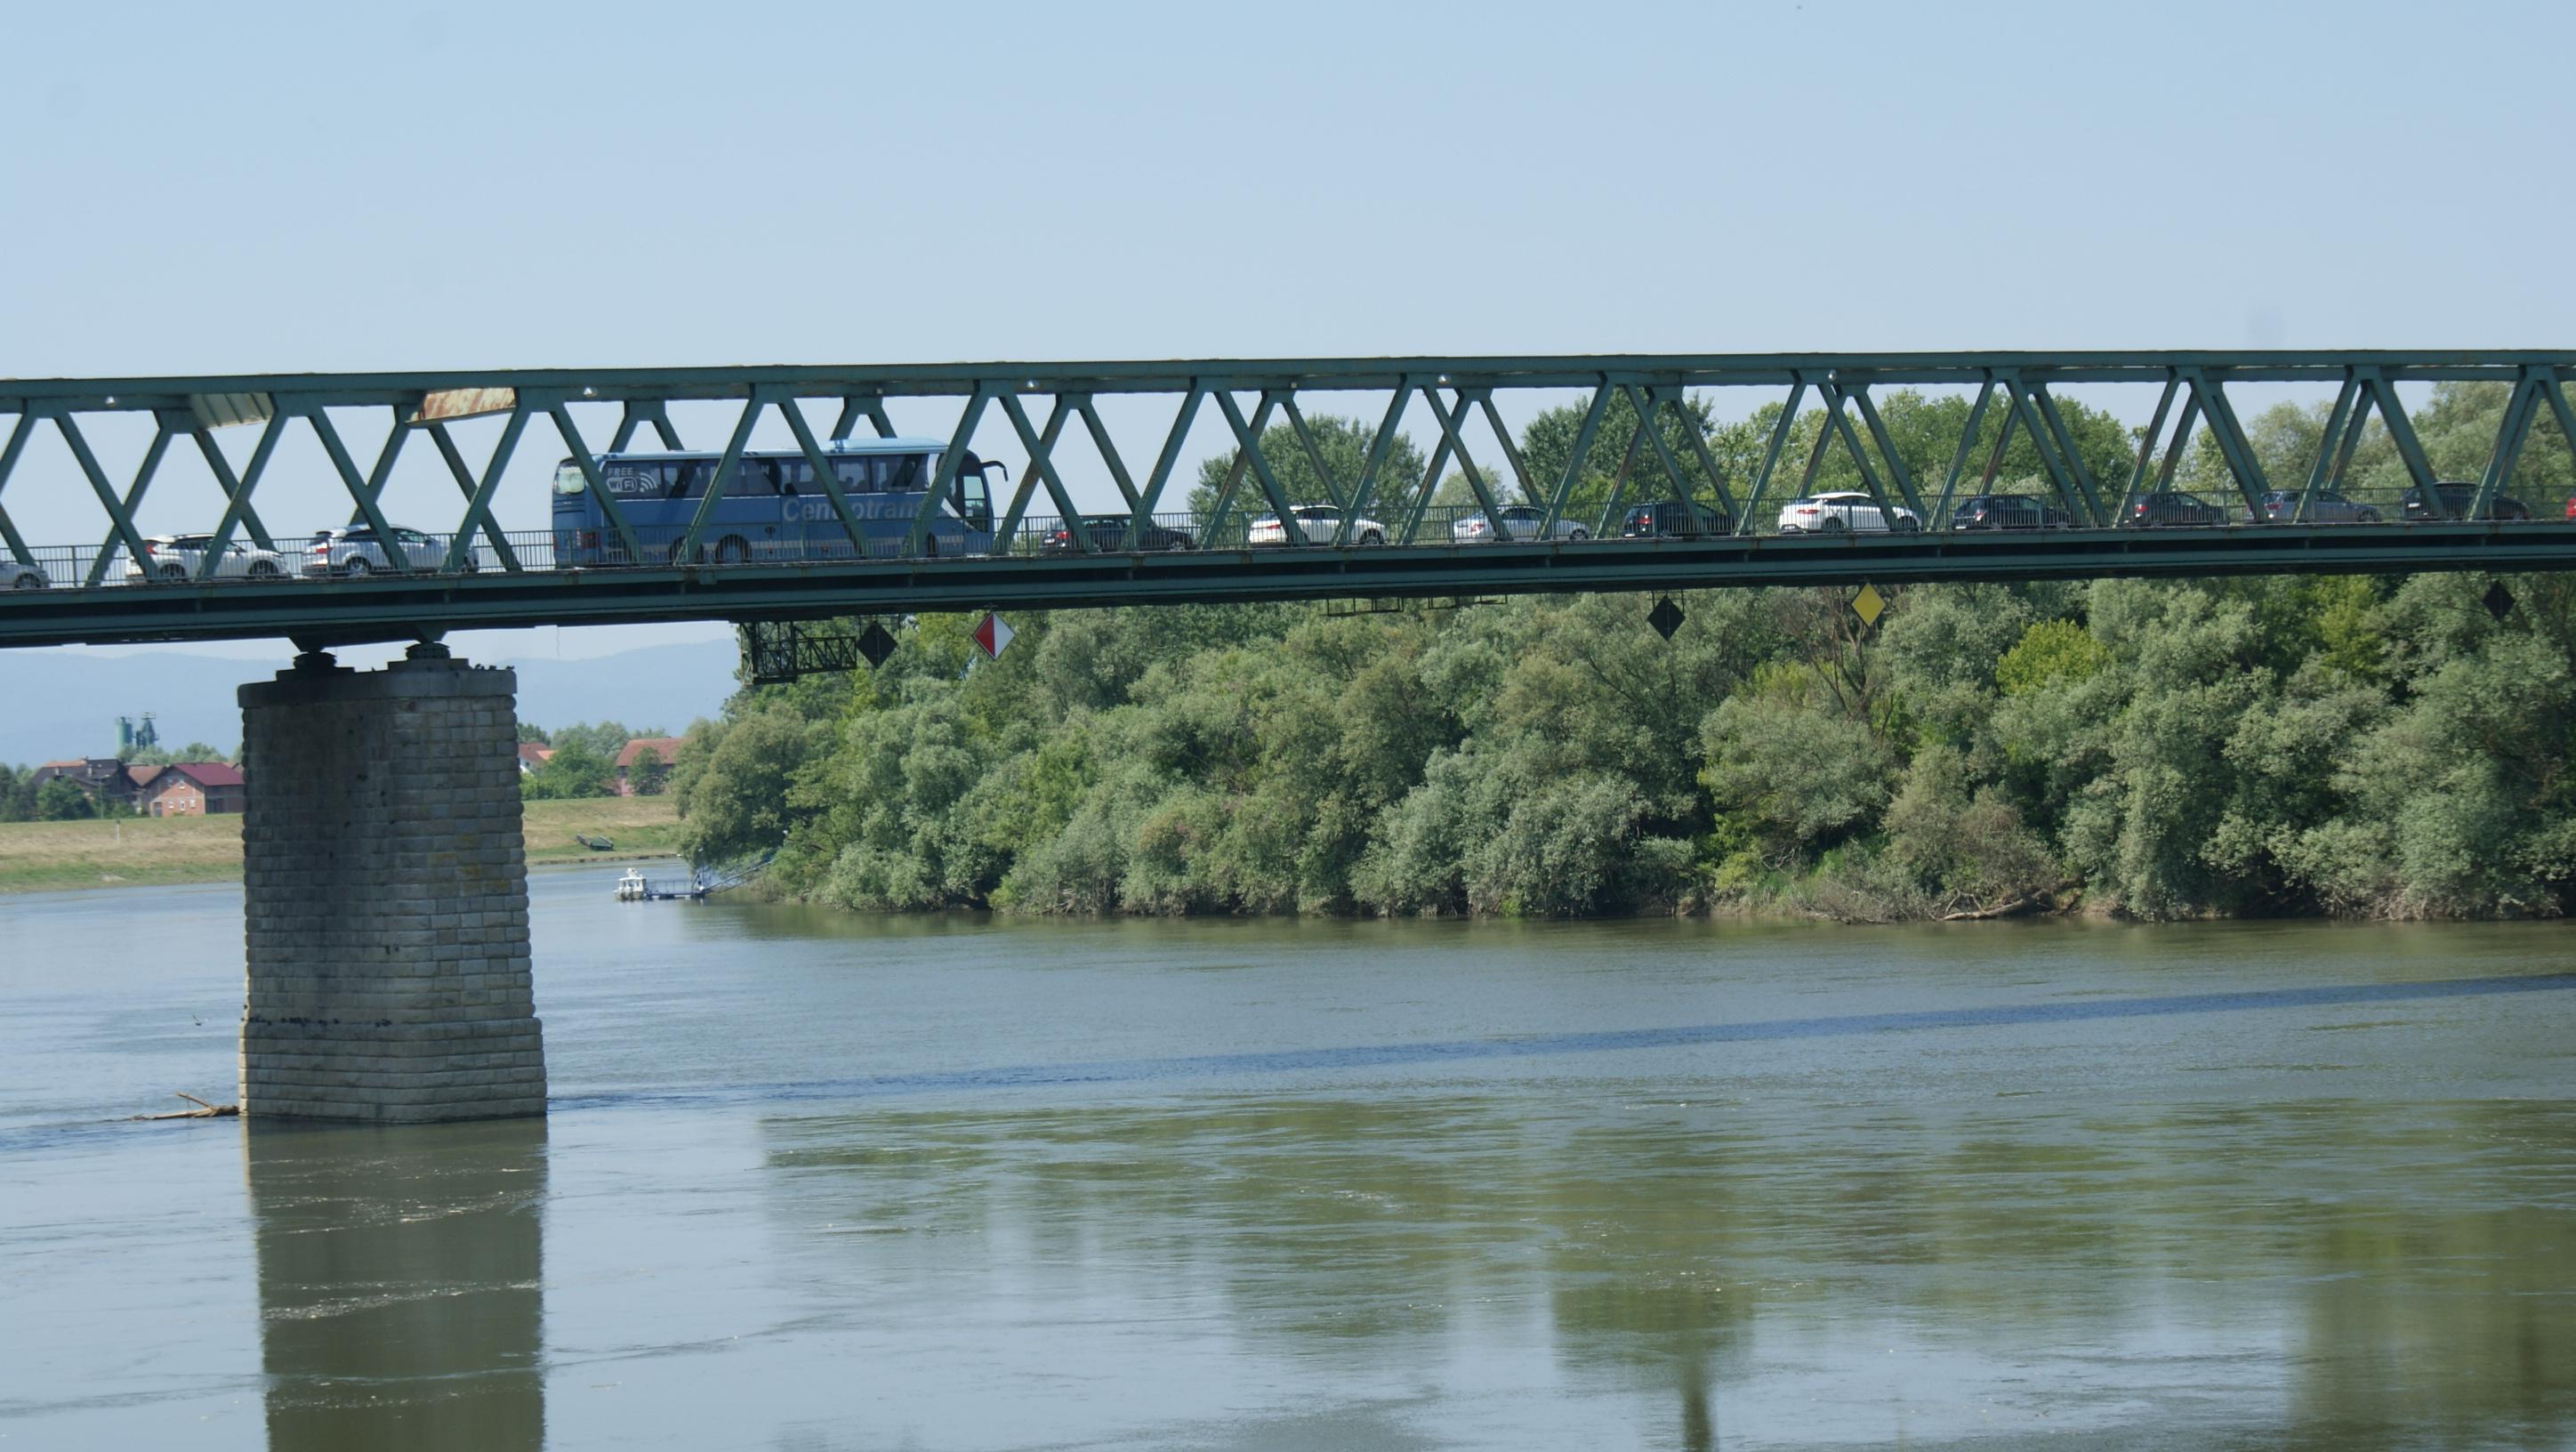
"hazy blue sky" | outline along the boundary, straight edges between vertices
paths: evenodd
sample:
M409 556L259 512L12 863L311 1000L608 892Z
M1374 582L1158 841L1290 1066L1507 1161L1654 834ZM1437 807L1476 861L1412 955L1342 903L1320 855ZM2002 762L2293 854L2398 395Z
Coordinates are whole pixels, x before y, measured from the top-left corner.
M2576 335L2564 250L2576 220L2566 169L2576 8L2563 5L1873 5L1786 2L1751 6L517 6L49 6L12 12L0 58L0 376L425 367L1228 355L2220 346L2566 346ZM34 539L96 538L86 490L32 453L2 501ZM549 437L507 503L505 523L541 525ZM202 507L195 483L173 487L161 528ZM279 509L300 529L298 483L281 474Z

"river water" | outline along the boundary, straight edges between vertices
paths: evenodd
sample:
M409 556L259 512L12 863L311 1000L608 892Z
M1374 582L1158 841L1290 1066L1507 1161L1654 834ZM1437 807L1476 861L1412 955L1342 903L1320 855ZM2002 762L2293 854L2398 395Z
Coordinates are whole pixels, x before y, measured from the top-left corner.
M122 1121L188 1092L228 1101L240 997L239 890L228 885L0 899L0 1442L11 1448L1295 1448L1929 1446L2570 1446L2576 1439L2576 940L2567 926L1993 924L1883 929L1667 922L1546 924L881 919L750 905L614 904L607 869L537 873L532 916L555 1107L546 1122L375 1131Z

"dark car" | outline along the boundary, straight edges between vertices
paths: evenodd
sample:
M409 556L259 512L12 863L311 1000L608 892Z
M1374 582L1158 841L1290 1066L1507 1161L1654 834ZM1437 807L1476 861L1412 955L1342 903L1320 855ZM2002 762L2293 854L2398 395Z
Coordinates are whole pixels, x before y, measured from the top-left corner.
M2477 485L2458 481L2440 481L2437 485L2439 505L2449 519L2467 519L2475 500ZM2520 500L2500 495L2491 501L2484 518L2492 521L2529 519L2533 516L2528 506ZM2407 522L2425 522L2437 519L2418 488L2407 488L2401 497L2401 516Z
M2032 496L2004 494L1973 495L1959 502L1952 514L1949 527L1954 530L2029 529L2067 527L2073 519L2065 510Z
M1682 500L1667 500L1632 507L1624 516L1621 533L1626 538L1670 537L1689 538L1730 535L1734 533L1733 520L1724 511Z
M2310 523L2379 523L2382 517L2378 507L2352 500L2337 491L2319 490L2310 500L2308 518ZM2260 510L2245 510L2243 517L2249 522L2293 522L2297 518L2301 491L2296 489L2275 489L2266 492L2259 501Z
M1186 532L1149 523L1139 531L1134 547L1128 544L1129 520L1122 516L1104 516L1085 519L1084 528L1095 552L1118 553L1137 551L1176 551L1194 549L1195 541ZM1040 551L1048 553L1072 553L1076 547L1070 528L1059 526L1040 540Z
M2128 496L2118 524L2125 527L2211 526L2226 523L2226 510L2191 494L2179 491L2136 492Z

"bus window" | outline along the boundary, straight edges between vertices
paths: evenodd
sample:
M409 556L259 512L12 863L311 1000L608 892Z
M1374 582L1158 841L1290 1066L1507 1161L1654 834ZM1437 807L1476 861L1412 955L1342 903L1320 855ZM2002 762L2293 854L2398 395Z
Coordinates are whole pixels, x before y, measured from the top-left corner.
M713 465L711 461L695 460L665 463L661 467L666 499L702 498L711 478Z
M951 485L948 502L953 512L967 522L981 529L989 524L991 513L985 477L985 471L998 466L985 463L969 451L961 456L956 476Z
M836 458L834 465L836 475L845 494L877 492L880 477L872 472L870 458L866 456Z
M980 529L990 526L991 512L985 480L981 473L966 473L961 471L952 492L952 503L960 518Z
M775 461L778 492L786 496L796 496L805 491L813 476L812 465L801 457L791 457Z
M772 460L744 457L738 459L725 487L725 498L775 497L780 491Z
M879 457L879 469L887 471L879 475L887 492L904 493L924 493L935 474L936 455L905 454Z

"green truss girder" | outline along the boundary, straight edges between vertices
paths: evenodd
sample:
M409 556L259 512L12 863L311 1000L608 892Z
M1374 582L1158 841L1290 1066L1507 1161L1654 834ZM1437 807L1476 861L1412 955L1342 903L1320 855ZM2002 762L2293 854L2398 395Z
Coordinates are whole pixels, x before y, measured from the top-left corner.
M1915 511L1937 533L1973 482L1991 486L2016 433L2029 438L2058 501L2084 525L2114 523L2118 478L2082 457L2054 391L2073 384L2132 383L2159 389L2154 416L2118 468L2130 490L2171 486L2184 452L2205 432L2248 509L2273 485L2298 491L2292 523L2312 523L2318 497L2339 488L2375 419L2436 523L2450 514L2397 389L2439 381L2495 381L2512 389L2494 445L2468 496L2473 519L2511 489L2535 429L2576 437L2566 382L2576 351L2261 350L2112 353L1661 355L1004 363L0 380L0 413L16 415L0 448L0 541L15 559L34 557L23 528L32 489L86 491L109 523L79 582L103 588L110 555L141 548L137 517L172 446L184 436L204 456L224 499L198 583L211 584L223 549L238 533L275 548L255 501L288 431L309 428L350 500L352 516L378 528L392 563L459 569L479 540L510 576L538 577L500 527L496 503L529 421L543 416L567 445L630 568L696 563L758 423L776 406L822 483L851 554L863 563L869 541L803 409L838 403L830 441L868 425L891 437L890 400L946 400L958 408L930 493L910 523L902 553L924 555L944 497L992 409L1026 462L993 543L1008 554L1040 488L1071 528L1073 556L1119 553L1091 531L1058 455L1076 420L1094 445L1137 540L1184 461L1201 406L1213 394L1231 447L1217 506L1200 542L1226 548L1225 522L1249 478L1270 510L1293 511L1266 436L1276 418L1342 518L1331 539L1307 538L1287 513L1291 546L1351 546L1358 519L1383 516L1392 544L1446 547L1428 536L1435 492L1453 460L1478 508L1498 513L1511 493L1542 508L1550 537L1582 479L1609 475L1609 495L1595 532L1610 534L1642 467L1683 498L1714 505L1755 534L1810 388L1822 409L1800 481L1813 484L1827 449L1844 449L1872 497ZM677 544L653 557L606 486L573 415L593 407L618 409L612 452L650 429L667 449L681 446L669 409L713 400L739 407L709 491ZM2267 480L2229 395L2236 384L2328 384L2335 390L2318 453L2294 479ZM442 560L404 561L379 503L411 430L426 431L462 502ZM1667 433L1667 416L1687 417L1692 390L1765 389L1789 399L1749 478L1726 478L1697 428ZM1901 456L1876 403L1881 389L1909 385L1973 387L1976 399L1933 493L1933 461ZM1498 400L1539 391L1590 395L1562 476L1535 478ZM1373 392L1385 397L1385 414L1355 478L1328 469L1301 395ZM1152 468L1141 481L1130 471L1096 398L1164 394L1179 404ZM470 465L446 421L424 417L430 395L455 390L513 390L491 458ZM148 419L150 446L121 492L91 447L95 419L122 413ZM1397 433L1416 406L1429 414L1430 465L1421 480L1383 478ZM30 434L45 421L59 429L75 466L38 485L22 476ZM342 433L350 412L378 406L392 417L381 451L363 471ZM1605 411L1623 397L1636 419L1614 471L1594 469ZM237 475L211 431L234 421L258 424L257 441ZM1476 457L1468 420L1481 418L1503 461L1491 471ZM315 613L327 616L350 590L314 594ZM1980 480L1978 445L2000 417ZM1033 421L1031 395L1050 399L1043 426Z

